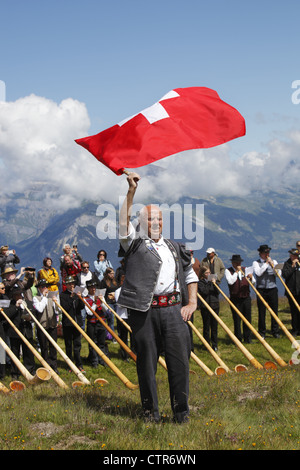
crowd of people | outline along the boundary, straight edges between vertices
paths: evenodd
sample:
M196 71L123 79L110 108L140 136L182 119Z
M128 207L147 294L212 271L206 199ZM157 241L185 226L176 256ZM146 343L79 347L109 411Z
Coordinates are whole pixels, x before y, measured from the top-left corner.
M60 265L57 270L53 265L52 259L48 256L43 259L41 268L23 267L17 268L21 261L16 252L3 245L0 250L0 266L2 282L0 282L0 305L6 314L33 346L38 348L46 361L57 372L57 350L35 324L31 312L56 342L59 335L63 337L67 354L81 371L85 373L81 350L81 334L62 311L66 311L76 323L80 325L104 353L109 357L109 341L116 342L92 311L96 312L112 330L117 332L122 341L134 348L132 338L122 323L114 316L109 307L116 311L121 318L128 320L128 310L117 303L125 277L124 257L121 259L120 266L115 270L105 250L100 250L92 264L82 258L76 245L65 244L59 261ZM271 247L262 244L258 249L258 259L249 267L243 266L243 258L238 254L233 254L230 260L231 266L226 267L214 248L207 248L204 258L200 261L191 253L191 261L198 280L198 307L201 313L203 326L203 336L216 352L218 348L218 322L208 309L207 305L220 315L220 285L223 277L228 286L230 300L251 324L251 311L252 307L250 283L254 285L259 293L277 315L278 313L278 291L275 267L279 264L271 256ZM285 293L288 299L291 315L291 332L295 337L300 335L300 314L296 304L300 304L300 240L289 251L289 256L279 271L288 287ZM22 355L24 365L32 375L35 371L35 362L33 352L22 342L16 330L0 315L0 335L19 359ZM250 330L231 305L235 336L241 341L249 344L252 340ZM9 374L16 380L21 373L0 345L0 379ZM262 337L266 337L266 307L261 298L257 296L258 318L257 328ZM92 367L105 366L105 362L89 344L89 354L87 360ZM271 315L271 334L276 338L280 338L280 330L277 323ZM121 357L128 362L128 354L120 347Z
M0 335L18 359L22 358L24 366L34 376L36 368L33 351L21 340L17 330L21 332L34 348L38 349L44 359L54 371L58 374L57 350L41 329L35 322L35 318L56 342L59 336L63 337L67 356L74 362L81 372L85 373L81 349L82 334L74 324L75 321L92 339L102 352L109 357L108 343L116 341L103 324L103 320L115 333L115 324L117 333L127 345L129 333L120 320L116 319L109 307L118 312L115 296L122 285L124 272L123 260L115 271L104 249L99 251L92 266L79 253L76 245L65 244L59 262L59 267L54 267L51 257L47 256L43 259L41 268L27 267L17 268L21 262L15 251L10 249L7 245L0 247L0 267L2 280L0 284L0 306L5 314L0 316ZM19 378L20 372L15 364L0 345L0 379L10 374L15 381ZM92 367L107 366L99 354L89 345L88 361ZM119 318L127 318L126 309L121 308ZM124 360L128 360L127 353L122 350L121 355ZM4 317L9 317L14 326ZM71 320L62 312L66 311ZM97 317L101 317L102 323Z
M242 321L241 316L236 312L235 307L251 324L252 320L251 284L255 289L258 314L258 323L255 327L264 339L266 335L266 319L267 305L278 317L278 304L279 299L277 282L278 276L283 280L285 287L285 294L288 299L291 316L291 334L295 337L300 336L300 241L296 241L295 247L288 250L288 259L281 265L271 257L271 248L266 244L258 246L258 258L248 267L243 266L243 258L238 254L231 255L231 266L226 268L224 263L213 248L207 248L206 257L200 262L194 261L199 276L198 291L200 297L198 304L203 320L203 336L216 352L218 348L218 323L215 316L211 315L207 305L219 316L220 306L220 289L218 289L223 278L225 278L229 291L235 336L241 341L248 343L252 343L251 332L246 323ZM273 315L270 315L271 321L271 333L274 338L280 338L280 328Z

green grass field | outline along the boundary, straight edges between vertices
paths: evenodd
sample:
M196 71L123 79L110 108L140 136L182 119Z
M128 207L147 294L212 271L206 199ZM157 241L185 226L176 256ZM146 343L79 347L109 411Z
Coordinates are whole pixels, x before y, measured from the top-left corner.
M0 450L101 450L106 451L127 450L185 451L208 450L300 450L300 444L300 369L298 365L277 366L277 370L255 369L219 325L219 354L231 371L225 374L209 376L191 358L190 391L190 423L182 425L173 424L168 391L167 372L159 364L157 374L157 381L162 421L158 424L145 422L140 416L139 390L131 390L108 368L100 367L93 369L85 362L86 376L93 385L86 385L72 389L72 383L78 379L75 374L68 371L66 363L59 356L59 368L60 376L68 386L67 390L62 389L52 380L41 385L30 386L23 377L21 379L27 387L22 392L0 393L1 412L0 417ZM134 361L125 362L120 359L119 344L108 343L112 361L132 383L138 384ZM295 351L289 339L284 334L279 340L267 335L266 340L287 364ZM272 359L266 350L256 338L247 348L259 363L263 365ZM194 334L195 353L213 372L218 365ZM231 309L225 301L221 301L220 317L232 329ZM280 318L290 330L290 316L285 298L280 300ZM200 314L195 312L195 325L202 333L202 322ZM253 301L252 324L257 329L257 309ZM85 361L88 353L87 342L82 339L82 355ZM244 364L249 369L238 373L233 370L237 364ZM101 377L110 382L105 385L95 385L94 380ZM9 388L10 377L5 377L1 382ZM59 339L59 344L64 347L63 339ZM269 327L271 315L267 314L268 322Z

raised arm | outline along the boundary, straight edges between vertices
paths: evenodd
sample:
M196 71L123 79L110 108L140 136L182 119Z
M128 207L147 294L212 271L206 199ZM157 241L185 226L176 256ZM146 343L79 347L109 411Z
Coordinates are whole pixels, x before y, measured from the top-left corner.
M138 185L138 181L140 180L140 177L137 173L131 172L128 175L127 180L129 185L127 194L123 204L120 211L120 222L119 231L121 236L125 237L128 233L129 224L131 216L131 212L133 203L134 196Z

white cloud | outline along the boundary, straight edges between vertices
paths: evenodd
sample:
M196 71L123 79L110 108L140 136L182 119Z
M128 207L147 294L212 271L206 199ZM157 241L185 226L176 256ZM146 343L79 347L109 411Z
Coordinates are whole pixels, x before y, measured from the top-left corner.
M47 194L46 204L64 209L80 204L82 200L104 201L118 203L119 195L125 195L127 188L126 176L117 176L99 162L88 152L73 141L89 134L90 121L85 105L71 98L63 100L60 104L34 94L12 102L0 102L0 157L2 189L5 193L21 192L29 187L32 182L45 181L58 188ZM160 160L156 163L136 170L142 177L137 194L137 202L155 201L173 203L183 196L198 197L225 195L245 195L262 188L274 190L278 188L290 187L299 181L300 173L299 161L300 139L300 131L292 131L282 140L276 139L266 145L267 150L264 154L251 149L239 158L234 160L230 157L230 143L212 149L189 151Z

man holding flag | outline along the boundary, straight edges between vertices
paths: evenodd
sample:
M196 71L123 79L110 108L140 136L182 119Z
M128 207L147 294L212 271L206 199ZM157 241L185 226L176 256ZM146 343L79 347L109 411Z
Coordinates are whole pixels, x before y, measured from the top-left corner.
M189 360L191 349L190 337L187 322L197 307L197 277L192 267L190 251L181 244L165 239L162 235L162 215L158 207L151 205L143 208L140 214L140 231L135 230L130 221L133 200L140 177L137 173L129 173L127 180L129 185L128 192L120 213L120 254L125 257L126 277L120 293L118 304L128 309L130 325L132 329L135 348L137 355L137 370L144 416L149 420L159 421L159 411L155 376L158 358L163 349L165 356L169 380L171 404L175 422L188 422L189 410L188 404L189 388Z

